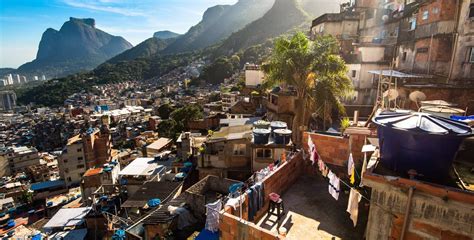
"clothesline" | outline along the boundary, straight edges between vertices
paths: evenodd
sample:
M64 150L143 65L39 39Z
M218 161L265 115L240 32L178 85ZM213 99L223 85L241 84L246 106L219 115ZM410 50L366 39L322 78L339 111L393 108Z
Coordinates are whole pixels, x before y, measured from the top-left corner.
M372 203L370 198L369 198L365 196L356 188L350 185L338 177L339 181L340 182L341 182L349 188L353 190L358 192L362 198L366 199L370 203ZM384 211L392 215L393 216L398 218L397 215L396 215L389 210L387 210L382 206L379 204L374 202L373 204L374 204ZM318 153L318 160L322 161L322 162L326 168L330 170L332 172L328 165L323 161L322 160ZM354 168L354 172L358 175L361 180L362 178ZM314 162L312 162L312 166L314 169ZM309 154L311 154L310 152ZM303 152L304 154L304 151Z

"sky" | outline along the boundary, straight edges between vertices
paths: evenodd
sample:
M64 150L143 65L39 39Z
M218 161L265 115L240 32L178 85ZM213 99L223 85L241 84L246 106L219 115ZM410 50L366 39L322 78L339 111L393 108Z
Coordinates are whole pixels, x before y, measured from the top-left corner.
M69 20L69 17L84 18L94 18L96 22L96 27L113 35L121 36L131 43L135 45L152 36L155 31L168 30L183 34L192 26L200 21L205 10L209 7L219 4L234 4L238 0L0 0L0 68L9 67L16 68L24 63L34 60L42 34L48 28L59 30L63 23Z

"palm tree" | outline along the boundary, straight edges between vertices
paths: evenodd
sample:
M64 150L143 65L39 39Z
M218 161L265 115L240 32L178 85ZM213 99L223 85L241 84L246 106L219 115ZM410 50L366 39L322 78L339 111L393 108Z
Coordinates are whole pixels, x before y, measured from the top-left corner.
M336 39L330 36L321 36L316 38L314 42L309 41L304 33L299 32L290 38L280 38L276 40L274 49L269 61L265 64L263 68L267 75L265 86L271 86L281 83L285 83L294 87L296 91L296 106L302 106L297 107L292 127L293 132L296 133L296 142L300 141L299 127L307 125L310 109L313 109L318 116L323 119L323 122L331 122L331 111L336 110L340 113L344 114L344 109L340 100L352 91L352 83L346 75L347 69L345 63L338 54L339 50L339 46Z

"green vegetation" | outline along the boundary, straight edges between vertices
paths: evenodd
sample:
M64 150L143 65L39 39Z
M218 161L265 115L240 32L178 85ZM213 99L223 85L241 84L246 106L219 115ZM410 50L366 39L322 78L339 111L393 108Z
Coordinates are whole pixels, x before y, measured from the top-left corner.
M332 37L321 37L312 42L301 32L288 39L286 38L281 38L276 41L274 51L268 63L262 67L267 74L267 81L265 85L270 86L283 82L294 87L297 95L296 104L296 113L292 128L294 132L298 132L299 126L307 125L309 117L309 109L315 109L316 113L325 121L330 120L330 112L334 109L340 112L344 111L340 99L352 90L352 84L346 75L346 67L344 62L338 55L338 45L336 40Z
M218 84L223 82L225 78L231 77L234 72L240 67L240 58L235 55L230 58L225 57L221 57L217 59L212 63L204 68L203 72L200 77L200 79L204 79L207 83Z
M188 105L181 108L175 110L170 114L170 118L161 122L158 126L158 132L160 136L175 139L179 136L178 135L184 131L187 131L188 129L186 125L190 120L195 120L199 119L203 117L203 110L200 106L196 105Z
M161 119L167 119L171 116L170 115L174 110L174 108L169 104L162 104L158 109L158 114Z

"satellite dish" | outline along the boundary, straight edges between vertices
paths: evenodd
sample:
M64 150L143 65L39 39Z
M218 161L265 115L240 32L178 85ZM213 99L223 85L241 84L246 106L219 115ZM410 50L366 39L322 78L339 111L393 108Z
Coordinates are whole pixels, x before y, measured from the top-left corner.
M426 95L423 92L419 91L415 91L409 94L409 99L414 102L417 103L421 101L424 101L426 99Z
M399 95L398 91L394 89L390 89L388 90L383 93L383 97L389 99L387 100L392 101L396 99Z

